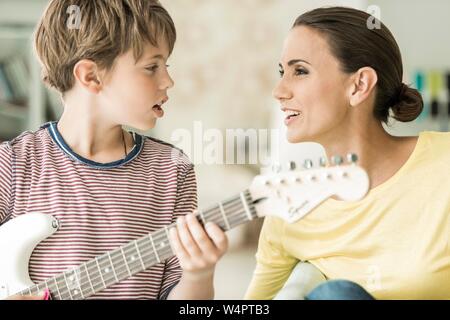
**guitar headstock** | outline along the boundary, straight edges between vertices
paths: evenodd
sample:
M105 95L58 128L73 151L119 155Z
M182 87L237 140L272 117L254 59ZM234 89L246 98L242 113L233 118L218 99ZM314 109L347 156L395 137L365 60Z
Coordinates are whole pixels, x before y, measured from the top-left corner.
M369 180L365 170L356 165L357 157L353 154L349 154L345 164L341 156L332 156L332 165L328 167L325 158L319 159L320 168L312 168L312 160L306 160L303 166L305 170L295 170L296 164L290 161L287 170L282 170L281 166L276 164L255 178L249 189L253 199L262 199L255 204L257 216L275 215L291 223L301 218L322 202L330 197L335 196L345 201L356 201L365 196L369 187Z

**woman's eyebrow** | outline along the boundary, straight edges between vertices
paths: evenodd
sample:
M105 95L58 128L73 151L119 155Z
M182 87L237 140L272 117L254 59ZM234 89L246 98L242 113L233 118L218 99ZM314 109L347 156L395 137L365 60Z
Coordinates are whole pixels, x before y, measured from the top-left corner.
M287 64L289 66L290 66L294 65L299 62L303 62L307 64L311 65L310 63L305 60L301 59L294 59L290 60ZM278 64L280 69L283 69L283 67L281 63Z
M291 66L299 62L303 62L307 64L311 65L310 63L305 60L301 59L292 59L294 60L290 60L287 65L290 66Z
M289 66L291 66L299 62L303 62L307 64L311 65L310 63L305 60L301 59L292 59L294 60L290 60L287 64ZM282 64L280 63L278 64L280 68L283 68Z

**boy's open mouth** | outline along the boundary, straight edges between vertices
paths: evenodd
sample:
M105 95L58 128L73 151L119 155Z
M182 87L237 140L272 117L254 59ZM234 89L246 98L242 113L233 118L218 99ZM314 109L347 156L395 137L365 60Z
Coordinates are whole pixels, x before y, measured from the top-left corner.
M152 107L152 109L153 111L156 116L156 117L160 118L164 115L164 111L161 106L157 104Z

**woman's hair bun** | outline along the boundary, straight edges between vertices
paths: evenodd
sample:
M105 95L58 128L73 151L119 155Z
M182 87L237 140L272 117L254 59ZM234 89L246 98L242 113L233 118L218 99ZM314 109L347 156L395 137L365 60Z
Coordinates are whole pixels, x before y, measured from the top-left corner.
M403 122L407 122L415 120L419 116L423 109L423 102L421 94L415 89L410 87L402 82L397 92L396 98L393 99L393 104L391 108L393 112L393 117L397 120Z

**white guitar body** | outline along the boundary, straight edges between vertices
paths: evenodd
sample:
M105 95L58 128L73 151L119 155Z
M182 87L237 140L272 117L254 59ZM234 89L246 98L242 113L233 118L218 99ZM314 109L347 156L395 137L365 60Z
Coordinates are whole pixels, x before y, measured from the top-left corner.
M18 217L2 225L0 235L0 255L1 259L0 268L0 299L3 299L33 285L33 283L30 279L28 271L29 260L34 249L39 243L55 233L58 228L58 221L49 215L36 213L30 213Z
M116 250L122 250L123 255L119 261L122 265L122 269L110 257L114 255L113 250L91 260L97 262L93 267L87 262L78 268L78 273L71 270L35 285L30 279L28 271L29 260L35 247L58 230L59 222L49 214L27 213L0 225L0 300L13 295L36 294L45 288L53 289L52 299L84 299L115 283L127 278L132 273L115 275L115 279L111 278L111 269L124 270L129 268L130 262L134 261L134 254L123 254L136 246L153 247L154 251L140 258L143 266L133 270L133 274L146 269L153 264L166 259L173 255L172 251L162 253L156 250L169 241L161 236L168 232L168 227L146 235ZM354 164L301 171L274 172L256 177L249 189L232 198L231 203L240 203L242 206L231 206L230 213L222 203L209 210L215 214L206 214L225 231L255 218L271 215L281 218L290 223L302 218L323 201L333 195L348 201L358 200L366 194L369 184L366 172ZM282 291L278 295L275 299L301 299L312 286L324 280L320 272L310 264L302 262L297 265ZM84 275L84 283L90 283L90 287L85 287L74 275ZM232 216L241 218L232 223L227 220L227 215ZM101 277L90 278L91 272L100 273ZM200 214L196 217L205 224L204 216ZM161 241L155 247L154 238Z

